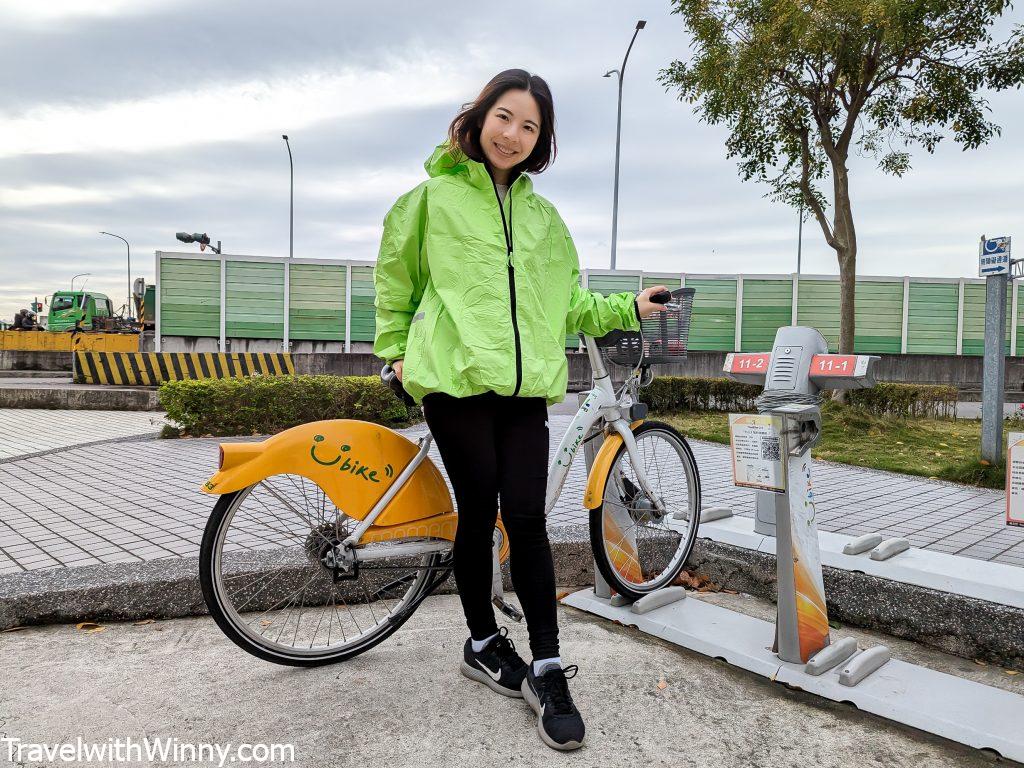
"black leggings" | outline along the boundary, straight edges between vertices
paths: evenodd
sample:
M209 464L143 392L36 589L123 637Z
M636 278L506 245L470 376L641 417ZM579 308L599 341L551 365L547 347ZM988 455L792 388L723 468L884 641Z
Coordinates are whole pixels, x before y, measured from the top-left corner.
M501 396L491 392L459 399L444 393L430 393L423 398L424 415L439 450L455 494L459 520L454 546L455 578L472 639L482 640L498 631L490 599L492 572L492 537L500 500L502 519L509 539L511 579L527 620L531 651L535 659L559 656L554 570L544 514L548 453L547 409L544 399Z

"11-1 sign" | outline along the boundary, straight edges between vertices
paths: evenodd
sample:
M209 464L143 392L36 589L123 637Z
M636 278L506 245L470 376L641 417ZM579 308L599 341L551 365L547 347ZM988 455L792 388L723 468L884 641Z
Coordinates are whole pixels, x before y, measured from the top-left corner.
M866 376L870 356L862 355L823 354L813 356L810 368L810 377L830 376L843 377L849 376L860 377Z

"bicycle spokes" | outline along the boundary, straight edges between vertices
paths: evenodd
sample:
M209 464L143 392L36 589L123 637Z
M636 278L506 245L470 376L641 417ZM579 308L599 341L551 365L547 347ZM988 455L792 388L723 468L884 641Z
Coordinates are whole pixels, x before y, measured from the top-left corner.
M267 653L315 656L357 647L387 631L393 618L418 599L437 571L446 567L440 560L443 554L434 543L432 551L406 539L370 543L352 550L342 545L359 523L336 506L318 485L298 475L274 475L236 495L225 513L215 546L213 563L218 602L231 626L247 641Z
M609 473L601 512L602 532L601 538L608 561L624 584L641 588L659 582L663 575L676 569L689 550L691 515L687 512L694 504L691 472L682 460L688 457L681 445L677 446L671 433L650 429L636 433L637 458L652 494L643 492L636 467L625 450L621 451Z

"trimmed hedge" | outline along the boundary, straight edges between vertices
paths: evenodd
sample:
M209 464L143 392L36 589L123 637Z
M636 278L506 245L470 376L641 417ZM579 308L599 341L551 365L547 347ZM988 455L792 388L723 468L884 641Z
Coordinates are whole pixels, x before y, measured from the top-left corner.
M958 398L958 387L950 385L927 385L881 382L872 388L848 391L847 398L848 404L879 416L891 416L899 418L914 417L948 417L955 416L955 408Z
M273 434L303 423L332 419L358 419L390 426L404 425L420 416L419 408L408 409L376 376L299 375L295 376L255 376L233 379L210 379L166 382L159 387L159 400L168 415L186 434L224 436Z
M723 378L707 378L664 376L655 378L649 387L642 392L641 399L648 404L652 411L670 412L679 411L705 411L750 412L756 410L755 400L762 391L761 385L746 384ZM872 388L848 391L847 403L875 415L901 418L912 417L954 417L958 391L956 386L924 385L882 382ZM827 400L832 391L823 391L823 398Z
M649 405L652 411L672 412L677 411L706 411L747 412L755 410L754 400L764 389L759 385L746 384L723 378L709 378L666 376L654 377L651 384L641 392L641 400Z

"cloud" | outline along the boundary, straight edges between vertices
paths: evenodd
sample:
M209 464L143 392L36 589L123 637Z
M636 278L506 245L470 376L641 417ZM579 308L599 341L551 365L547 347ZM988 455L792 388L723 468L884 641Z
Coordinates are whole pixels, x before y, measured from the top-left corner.
M521 65L546 77L555 95L560 153L554 167L534 179L536 190L555 204L568 224L585 268L609 265L617 87L603 72L619 66L637 17L649 20L633 48L624 80L618 234L618 266L653 271L788 273L796 267L797 213L764 199L765 187L739 182L735 162L724 157L724 130L703 124L656 81L658 71L690 50L681 21L663 0L546 2L524 0L510 16L507 8L453 0L443 7L390 0L363 2L143 0L82 2L4 3L0 10L0 70L10 73L0 111L0 316L7 319L33 297L67 286L72 274L91 271L89 286L116 298L127 293L125 246L97 232L114 231L132 242L132 273L153 280L154 250L190 250L173 239L177 230L206 231L231 253L288 254L288 157L279 134L290 134L295 163L295 248L296 256L375 259L383 216L396 198L426 177L421 166L462 102L471 99L494 72ZM1024 233L1013 169L1024 165L1024 112L1018 92L991 96L992 115L1005 131L987 147L967 154L948 144L932 155L916 151L913 171L900 181L879 175L871 158L852 158L851 172L862 274L973 275L978 235ZM803 226L802 264L807 272L836 273L836 261L813 220Z
M296 77L214 85L162 94L143 100L117 101L94 107L48 105L14 118L0 113L0 157L37 154L108 152L113 151L136 153L200 143L247 140L251 137L289 130L296 131L328 120L339 121L398 107L418 107L455 101L470 86L467 78L453 75L452 57L421 51L393 59L386 68L367 71L349 67L337 72L311 71ZM469 51L470 58L480 53Z

